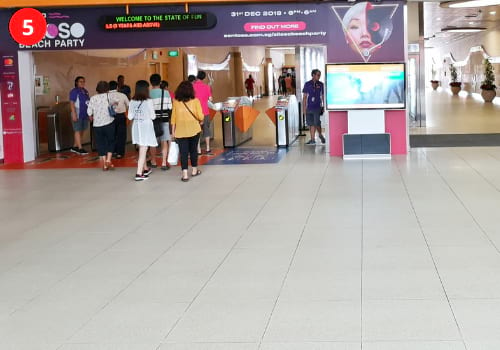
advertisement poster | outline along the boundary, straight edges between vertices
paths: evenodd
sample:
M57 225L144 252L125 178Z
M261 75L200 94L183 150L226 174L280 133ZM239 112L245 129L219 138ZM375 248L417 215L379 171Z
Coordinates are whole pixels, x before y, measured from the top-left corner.
M44 77L40 75L36 75L34 81L35 96L36 95L43 95L44 93L43 78Z
M14 55L3 55L1 58L0 74L1 94L2 125L4 160L7 163L23 162L22 126L21 119L20 96L17 61Z
M360 2L353 5L330 5L330 11L335 15L331 25L331 31L337 34L332 43L338 50L333 51L329 56L331 62L340 63L358 62L362 63L375 62L385 62L389 61L398 62L404 61L404 50L402 46L404 42L403 4L397 3Z
M311 3L222 5L191 5L189 14L185 12L183 6L164 6L134 7L130 14L125 14L122 8L107 7L85 8L46 9L42 11L47 21L47 35L38 43L29 47L17 44L9 36L5 22L0 21L0 38L10 50L60 50L204 46L326 45L328 49L328 61L341 63L348 62L392 62L404 60L403 3L379 3L361 2L353 4Z

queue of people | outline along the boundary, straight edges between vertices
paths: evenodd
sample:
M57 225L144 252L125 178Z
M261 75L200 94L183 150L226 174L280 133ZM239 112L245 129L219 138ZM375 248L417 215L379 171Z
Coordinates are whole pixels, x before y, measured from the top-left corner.
M137 146L138 158L134 181L142 181L148 179L154 168L158 167L156 161L157 147L161 144L161 170L165 171L170 169L167 159L170 144L174 139L179 147L179 155L181 166L181 180L186 183L189 179L188 164L190 159L192 169L191 176L200 176L201 172L198 167L198 157L201 153L199 142L202 129L206 145L206 153L211 155L210 142L210 119L208 109L208 101L212 99L210 86L202 82L207 75L201 70L195 78L181 82L173 96L168 89L168 82L162 80L159 74L152 74L148 82L142 79L136 82L134 94L128 85L125 85L123 75L118 76L117 81L98 81L96 88L96 94L91 97L85 87L85 78L80 76L75 79L75 88L70 91L71 114L75 138L71 151L81 155L89 154L81 145L83 134L92 121L95 140L103 171L114 170L113 158L120 159L124 157L127 134L127 118L132 122L132 143ZM159 131L155 130L154 119L159 125ZM149 162L147 159L149 149Z

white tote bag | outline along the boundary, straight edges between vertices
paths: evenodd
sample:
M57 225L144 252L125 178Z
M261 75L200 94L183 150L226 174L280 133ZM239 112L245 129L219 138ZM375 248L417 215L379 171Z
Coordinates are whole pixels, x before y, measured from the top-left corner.
M179 147L177 143L178 142L172 141L170 144L167 161L168 161L169 164L173 166L177 165L179 157Z

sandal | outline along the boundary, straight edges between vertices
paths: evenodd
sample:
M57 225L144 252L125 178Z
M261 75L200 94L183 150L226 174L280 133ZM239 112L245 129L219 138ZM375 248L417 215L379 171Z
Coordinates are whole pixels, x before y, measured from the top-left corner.
M148 160L146 163L147 166L153 168L157 168L157 166L156 162L154 163L151 162L151 160Z
M105 168L106 167L108 168L106 169L113 170L114 170L114 164L110 162L106 162Z
M170 169L170 165L166 164L168 165L163 165L161 166L161 170L166 171Z
M181 177L181 181L184 182L190 181L189 180L189 178L185 178Z
M202 174L201 170L197 170L197 172L192 174L192 177L198 176Z

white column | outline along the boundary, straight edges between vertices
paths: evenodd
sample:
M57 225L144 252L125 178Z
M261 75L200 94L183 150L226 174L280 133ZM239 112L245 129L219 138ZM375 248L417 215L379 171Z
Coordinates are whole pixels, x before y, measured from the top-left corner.
M23 144L24 162L34 161L36 155L36 135L37 129L35 125L35 109L34 86L34 62L32 53L25 51L18 51L19 71L19 75L21 110L23 137Z

